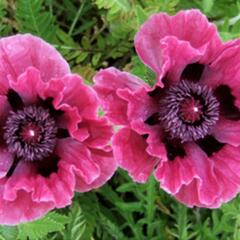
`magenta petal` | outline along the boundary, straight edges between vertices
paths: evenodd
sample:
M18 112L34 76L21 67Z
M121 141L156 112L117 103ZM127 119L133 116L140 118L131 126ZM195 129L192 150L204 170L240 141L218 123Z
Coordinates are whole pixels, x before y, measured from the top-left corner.
M145 64L146 64L156 72L159 73L160 69L163 65L164 61L164 57L162 51L162 47L160 41L166 36L173 36L180 40L182 40L190 43L193 48L200 49L204 47L208 48L206 50L205 59L208 59L210 55L217 51L221 43L219 36L218 36L216 27L211 23L209 23L207 19L200 11L196 10L188 10L184 11L181 11L174 16L170 16L164 13L155 14L150 17L142 26L137 34L135 38L135 47L139 56Z
M52 173L50 176L49 180L47 180L48 185L50 189L54 199L55 207L60 208L66 207L66 206L70 204L74 194L75 180L74 172L73 171L73 167L68 165L61 161L60 161L58 165L58 169L59 168L57 173Z
M124 169L128 171L130 176L136 181L141 183L146 182L148 178L152 172L157 162L156 158L153 157L147 154L146 150L147 144L143 136L139 135L135 132L130 129L126 128L121 128L115 135L113 139L113 143L112 143L114 155L119 165Z
M188 157L191 159L196 176L198 189L198 196L200 203L207 206L211 206L217 198L221 191L221 186L219 186L217 179L216 174L214 171L214 165L212 160L208 158L204 152L197 146L192 144L192 145L189 149L188 153ZM198 206L198 203L196 203L196 206ZM189 194L193 194L191 193L189 192Z
M5 177L13 162L13 158L14 156L9 152L7 148L5 148L1 147L0 150L0 179L4 177Z
M4 124L9 112L11 109L11 107L8 101L7 96L0 95L0 124L2 125Z
M235 121L224 119L220 119L214 128L212 133L215 138L219 141L223 143L227 143L236 147L240 145L240 121Z
M126 116L127 110L127 102L119 95L118 91L126 89L126 90L133 91L143 86L148 87L145 83L136 77L128 73L120 71L112 67L107 69L101 70L96 74L94 78L95 84L94 88L97 92L107 116L109 120L116 124L128 124L127 114Z
M201 80L201 84L205 84L209 86L210 87L214 88L222 84L222 85L226 85L231 87L231 89L236 97L240 100L240 94L238 90L239 89L240 77L240 70L239 72L240 63L239 58L240 60L240 40L231 41L225 44L220 52L216 58L209 67L209 70L204 74L202 79Z
M145 121L148 117L157 112L158 112L159 108L159 104L150 97L145 87L142 87L133 92L127 89L119 89L118 91L118 95L122 98L128 102L127 116L129 121L132 123L140 122L145 125Z
M215 204L213 207L219 207L223 202L227 202L237 195L239 191L240 181L239 170L240 172L240 160L239 156L240 152L240 148L238 147L234 147L227 145L218 153L210 160L214 161L215 171L217 178L219 186L221 186L222 191Z
M62 79L65 84L65 87L63 93L63 97L61 103L62 105L66 104L72 107L74 107L78 109L78 113L83 117L90 118L95 118L96 114L97 114L98 102L97 96L94 90L85 85L84 84L82 78L77 75L68 75L66 76Z
M84 120L78 125L79 129L75 132L79 135L85 135L85 130L88 135L85 140L84 144L88 145L89 147L96 148L100 148L106 146L109 142L113 133L113 129L109 124L106 118L98 118L100 119L90 120Z
M40 73L36 68L30 67L28 69L27 67L26 72L25 72L18 77L17 81L10 81L10 87L19 94L23 101L27 104L33 104L38 101L37 100L39 96L39 92L42 92L44 88L44 82L42 82L41 78Z
M193 48L189 42L180 40L175 37L171 36L165 36L159 44L162 50L162 57L163 63L154 69L158 74L158 81L157 85L162 86L162 82L161 81L163 77L167 74L167 78L166 80L171 82L171 84L174 84L180 80L180 77L185 67L189 64L200 62L204 62L204 58L206 54L207 48L203 46L201 49Z
M208 207L210 208L212 206L205 206L204 203L203 205L199 199L198 189L199 187L198 182L195 178L189 185L183 185L177 194L173 196L175 197L181 202L189 207L197 206L200 207Z
M9 89L9 76L5 78L0 78L0 95L6 95Z
M9 153L7 148L3 142L3 141L1 138L0 145L0 179L6 176L6 175L12 164L13 160L13 156L10 152ZM3 124L4 124L9 112L11 109L10 104L9 104L6 96L4 96L0 95L0 123L1 127L0 128L0 132L2 132L2 128Z
M91 155L93 160L99 167L101 171L101 173L97 179L95 180L90 184L88 184L82 180L82 178L77 177L76 188L77 191L82 192L90 191L92 189L98 188L107 182L112 176L116 170L117 168L117 164L113 156L111 149L101 149L103 150L92 149L91 151Z
M32 66L38 69L41 74L41 78L45 81L47 81L54 77L60 77L70 72L69 67L67 63L59 53L52 46L41 39L37 37L27 34L23 35L19 34L14 36L2 38L0 40L0 53L1 57L0 62L0 81L7 81L7 76L10 75L15 81L19 75L23 73L28 67Z
M93 160L91 156L91 151L87 148L81 143L71 139L63 139L58 141L57 148L57 153L61 158L64 161L74 166L74 170L76 173L77 177L81 178L85 183L90 184L100 176L101 172L101 170L97 164ZM64 149L64 151L61 150Z
M212 175L216 180L214 185L207 184L211 182L205 182L207 183L206 187L204 183L201 179L195 179L192 183L188 185L184 185L181 189L175 196L178 200L191 207L194 206L213 208L218 208L222 203L227 202L233 198L239 191L240 182L239 171L240 171L239 156L240 151L239 147L234 147L226 145L222 150L209 159L213 166L214 166L213 171L209 172L208 178ZM209 197L209 192L213 194L214 198L214 201L206 201ZM204 195L201 189L205 188ZM218 188L216 185L217 182Z
M56 207L64 207L70 204L72 198L75 185L75 179L72 166L64 162L60 161L58 165L58 173L53 173L47 178L41 176L37 172L34 166L29 163L20 162L10 178L4 178L0 180L0 201L1 209L0 220L1 224L15 225L21 222L31 221L41 217L49 211ZM10 207L11 211L8 211Z
M165 146L162 141L163 136L162 129L160 126L153 126L149 132L148 130L148 137L146 141L147 141L148 146L146 150L151 156L154 156L161 160L162 162L168 161L167 152Z
M18 198L14 201L7 201L3 199L2 195L4 187L4 181L0 181L0 200L1 210L0 219L0 223L6 225L15 225L21 222L25 222L32 221L41 217L49 211L53 209L54 207L54 203L52 202L36 202L32 201L31 195L24 191L20 191L18 194Z
M183 185L188 185L193 179L195 175L195 172L192 164L191 159L188 155L184 158L176 157L173 161L169 161L161 162L160 163L157 168L155 172L155 176L157 180L159 180L163 189L172 194L176 194L180 189Z
M216 201L221 194L222 188L220 184L219 186L218 179L216 173L214 169L214 164L213 160L208 158L204 152L195 144L191 143L185 145L186 157L182 158L184 159L177 158L172 162L166 162L158 166L155 175L160 182L163 189L172 194L179 200L190 207L195 206L204 207L213 207L216 203Z

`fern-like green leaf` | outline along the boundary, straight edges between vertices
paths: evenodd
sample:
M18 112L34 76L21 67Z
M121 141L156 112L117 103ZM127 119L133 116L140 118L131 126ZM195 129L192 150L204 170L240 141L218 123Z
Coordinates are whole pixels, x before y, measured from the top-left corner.
M100 214L100 217L101 225L103 225L106 232L107 231L113 238L114 236L114 239L123 240L121 239L126 239L121 231L121 229L111 221L105 216L102 214Z
M6 15L6 5L7 5L5 0L0 0L0 36L3 36L8 35L9 29L11 29L12 26L9 26L4 20L4 19Z
M61 215L55 212L50 212L45 216L41 219L36 221L18 225L19 232L19 236L17 237L21 240L32 239L37 240L42 238L48 234L52 232L58 231L62 231L65 227L65 224L67 224L69 220L68 216Z
M107 0L109 1L103 0L95 0L96 5L101 9L102 8L107 9L109 10L108 14L111 16L115 16L116 15L120 12L126 12L130 10L131 8L131 7L127 0Z
M17 227L11 226L0 226L0 231L2 238L1 238L0 236L0 240L2 240L3 237L3 239L10 240L16 240L18 235L18 231Z
M52 15L48 12L47 11L43 11L43 1L41 0L19 0L17 4L16 15L16 19L19 26L19 30L22 32L29 32L39 36L43 38L48 41L52 41L55 35L56 28L54 24L54 19Z
M78 240L82 239L82 237L86 229L86 220L82 210L79 205L80 204L75 203L71 208L70 218L71 220L67 227L67 229L64 233L64 239L66 240L71 239Z

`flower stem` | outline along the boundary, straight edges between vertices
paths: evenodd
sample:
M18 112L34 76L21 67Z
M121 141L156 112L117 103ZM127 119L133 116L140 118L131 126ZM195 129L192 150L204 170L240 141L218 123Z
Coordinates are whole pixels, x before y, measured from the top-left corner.
M155 182L154 177L151 176L149 179L147 191L147 225L147 235L150 240L153 235L153 231L152 224L154 216L155 208L155 195L156 197Z
M86 1L84 0L83 1L78 10L72 23L69 30L68 35L69 35L71 36L78 20L81 14L84 7Z

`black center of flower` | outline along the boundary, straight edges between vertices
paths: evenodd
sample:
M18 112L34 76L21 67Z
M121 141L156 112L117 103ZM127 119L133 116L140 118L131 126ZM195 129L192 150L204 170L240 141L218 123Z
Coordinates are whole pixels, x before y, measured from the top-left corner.
M212 128L216 123L219 117L219 103L211 90L206 86L202 86L197 83L192 82L183 80L178 84L171 87L166 91L165 96L161 101L161 105L159 114L162 123L165 130L170 136L172 138L181 140L181 142L191 141L195 141L203 138L208 134Z
M33 106L24 107L23 109L14 112L12 111L10 112L4 127L4 138L10 152L14 153L16 157L25 161L35 161L42 160L50 155L54 150L56 142L57 130L56 122L51 116L48 110L41 107L33 105Z

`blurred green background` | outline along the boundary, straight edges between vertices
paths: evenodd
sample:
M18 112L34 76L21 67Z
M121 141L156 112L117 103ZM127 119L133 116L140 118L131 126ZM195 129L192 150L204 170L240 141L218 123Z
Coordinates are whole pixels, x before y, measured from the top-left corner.
M81 75L85 78L87 84L92 84L92 77L98 69L113 66L134 73L150 84L154 83L155 75L138 60L133 45L133 38L140 26L151 14L162 11L174 14L181 9L198 8L208 16L209 20L215 22L224 41L240 37L240 0L148 0L0 0L0 36L7 36L12 34L29 32L39 36L55 46L62 54L70 64L72 71ZM200 240L240 240L240 198L238 197L228 204L223 205L220 209L212 210L195 208L189 209L179 203L159 188L159 184L151 177L147 183L142 185L134 183L123 170L119 170L114 176L111 181L102 188L89 193L81 194L77 193L71 206L65 209L58 210L50 213L40 220L15 227L0 226L0 240L33 240L37 239L50 240L98 240L124 239L145 240L172 240L176 239L185 240L195 239Z

